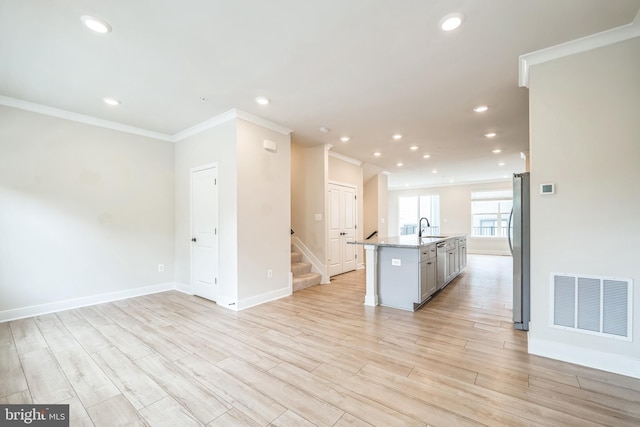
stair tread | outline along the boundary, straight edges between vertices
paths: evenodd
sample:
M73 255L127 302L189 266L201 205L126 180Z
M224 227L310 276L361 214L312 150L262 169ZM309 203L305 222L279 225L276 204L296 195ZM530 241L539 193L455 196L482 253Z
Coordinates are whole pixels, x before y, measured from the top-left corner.
M294 292L313 286L317 285L321 283L322 275L318 273L310 272L312 273L305 273L298 276L294 276L292 286Z

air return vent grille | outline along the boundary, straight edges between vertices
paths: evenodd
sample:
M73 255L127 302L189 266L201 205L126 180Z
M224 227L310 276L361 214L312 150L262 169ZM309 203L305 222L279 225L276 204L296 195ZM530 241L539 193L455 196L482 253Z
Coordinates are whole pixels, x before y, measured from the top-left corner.
M551 277L552 303L552 325L565 329L570 329L586 333L622 339L631 340L632 298L632 281L628 279L609 278L571 275L554 273Z

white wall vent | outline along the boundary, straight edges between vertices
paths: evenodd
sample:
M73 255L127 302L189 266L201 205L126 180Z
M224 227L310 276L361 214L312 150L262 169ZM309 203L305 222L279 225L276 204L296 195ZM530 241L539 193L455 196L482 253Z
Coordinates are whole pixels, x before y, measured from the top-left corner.
M610 278L553 273L551 273L551 324L556 327L609 337L628 340L632 340L632 279Z

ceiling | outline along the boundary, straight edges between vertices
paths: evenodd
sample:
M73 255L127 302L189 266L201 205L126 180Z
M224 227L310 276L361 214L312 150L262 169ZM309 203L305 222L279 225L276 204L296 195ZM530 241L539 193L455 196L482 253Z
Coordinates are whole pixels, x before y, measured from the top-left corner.
M528 150L528 92L518 86L518 56L632 22L640 10L640 0L316 0L188 0L172 1L142 0L0 0L0 95L166 134L170 136L235 107L293 129L292 140L303 145L333 144L332 151L364 162L366 174L387 170L391 189L502 179L525 168L519 153ZM102 18L112 26L112 32L103 35L91 32L80 22L82 14ZM463 26L449 33L439 29L440 18L454 11L465 15ZM103 97L114 97L122 102L117 108L103 104ZM485 113L473 113L473 107L484 103L490 107ZM258 95L272 100L266 107L254 102ZM498 134L492 140L483 136L492 130ZM392 137L396 132L404 136L397 142ZM343 135L351 137L347 143L339 141Z

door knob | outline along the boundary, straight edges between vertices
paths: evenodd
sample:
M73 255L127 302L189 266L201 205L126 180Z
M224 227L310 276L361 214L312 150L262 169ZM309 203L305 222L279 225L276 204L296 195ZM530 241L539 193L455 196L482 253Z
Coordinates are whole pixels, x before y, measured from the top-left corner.
M196 242L196 238L195 237L191 239L192 242Z

